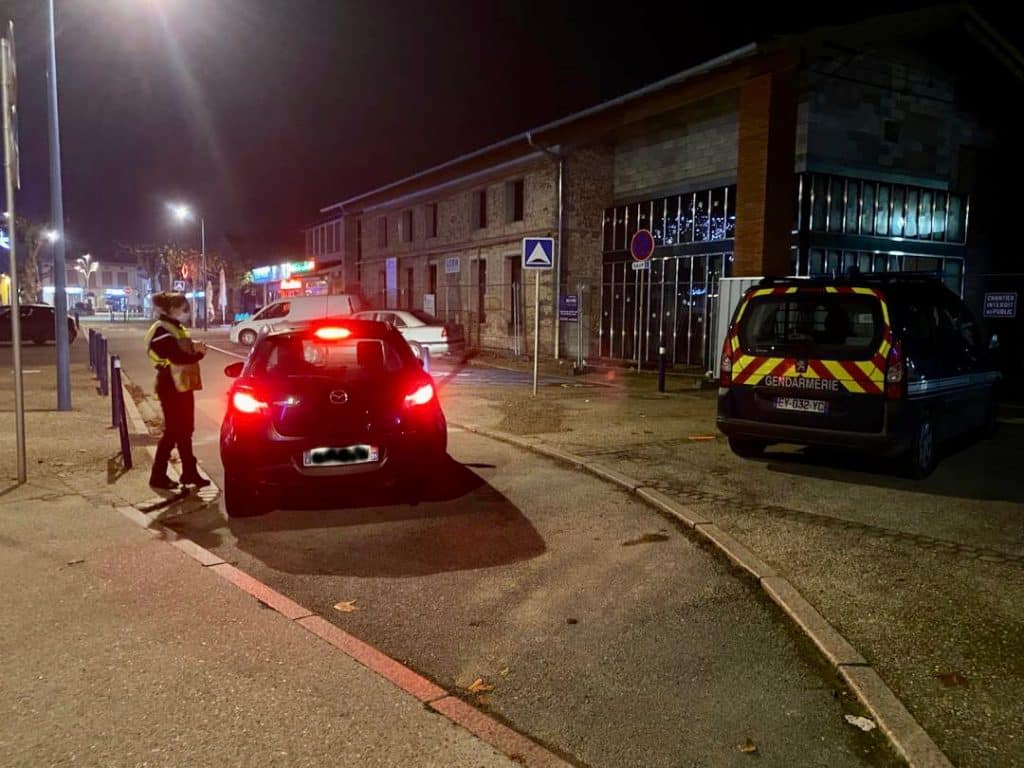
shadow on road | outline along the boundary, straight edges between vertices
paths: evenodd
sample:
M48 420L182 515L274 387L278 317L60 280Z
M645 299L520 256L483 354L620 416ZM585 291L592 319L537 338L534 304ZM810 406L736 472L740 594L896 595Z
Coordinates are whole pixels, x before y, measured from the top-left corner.
M546 551L545 543L534 527L511 502L463 465L449 459L443 471L415 494L400 486L379 491L355 487L348 490L314 494L302 490L288 497L288 509L279 509L263 517L225 520L216 505L167 524L228 560L233 546L275 570L286 573L310 575L342 575L364 577L401 577L486 568L532 559Z
M946 445L940 453L940 462L933 473L923 481L900 477L897 462L893 459L821 447L809 447L799 452L780 454L768 450L763 460L771 471L858 485L868 485L953 498L1024 503L1024 484L1020 479L1020 467L1024 465L1024 426L1002 423L995 437L985 439L967 437Z

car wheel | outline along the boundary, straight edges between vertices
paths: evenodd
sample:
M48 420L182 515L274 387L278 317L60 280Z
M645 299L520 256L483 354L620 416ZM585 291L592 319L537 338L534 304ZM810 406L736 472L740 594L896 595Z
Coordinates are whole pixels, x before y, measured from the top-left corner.
M728 442L730 449L738 456L744 458L755 458L761 456L767 445L765 442L761 441L732 437L728 437Z
M258 334L252 330L247 329L239 332L239 341L242 345L250 347L254 344Z
M259 516L270 512L265 493L254 487L252 482L245 479L234 472L225 471L224 486L224 494L225 510L228 516L234 518Z
M929 417L922 417L918 424L906 456L907 473L914 479L921 479L928 476L935 467L935 440L933 427Z

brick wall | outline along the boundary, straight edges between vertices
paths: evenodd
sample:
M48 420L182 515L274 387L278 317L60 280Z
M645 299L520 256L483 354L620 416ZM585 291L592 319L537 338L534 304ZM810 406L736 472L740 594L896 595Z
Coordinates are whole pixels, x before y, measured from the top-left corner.
M626 200L654 196L660 191L677 189L683 185L699 187L704 182L716 183L724 179L731 180L735 175L737 163L737 94L730 91L687 108L640 124L617 143L614 161L614 195L616 200Z
M865 176L880 173L953 183L961 145L989 146L994 138L977 120L957 106L961 98L955 78L945 69L941 51L925 51L908 45L904 48L873 49L869 55L849 55L841 58L819 51L810 53L808 69L803 73L801 87L806 119L805 161L811 169L848 169L853 173L862 168Z

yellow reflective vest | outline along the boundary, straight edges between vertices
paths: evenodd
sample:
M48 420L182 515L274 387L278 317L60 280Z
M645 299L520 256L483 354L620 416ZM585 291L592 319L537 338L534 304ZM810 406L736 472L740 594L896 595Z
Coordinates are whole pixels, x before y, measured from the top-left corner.
M159 374L160 368L168 368L176 390L180 392L188 392L202 389L199 363L176 364L165 358L160 357L152 348L152 341L158 329L163 328L173 335L185 351L192 352L192 341L186 328L159 318L151 325L145 337L145 342L148 356Z

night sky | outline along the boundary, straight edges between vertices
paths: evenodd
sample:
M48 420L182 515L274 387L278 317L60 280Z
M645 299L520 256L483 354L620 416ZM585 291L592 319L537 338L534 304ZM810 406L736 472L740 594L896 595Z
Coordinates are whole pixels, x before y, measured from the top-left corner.
M618 4L613 12L589 3L369 0L58 0L56 10L65 211L70 258L88 250L103 259L116 241L146 243L188 239L170 223L164 204L172 199L191 202L204 213L211 247L228 231L300 248L298 229L318 216L318 208L609 98L759 38L914 5L893 3L823 4L819 7L774 3L752 15L735 2ZM49 220L45 85L46 7L44 0L0 0L0 18L16 20L22 171L19 213L41 221Z

